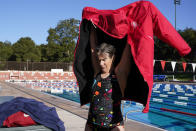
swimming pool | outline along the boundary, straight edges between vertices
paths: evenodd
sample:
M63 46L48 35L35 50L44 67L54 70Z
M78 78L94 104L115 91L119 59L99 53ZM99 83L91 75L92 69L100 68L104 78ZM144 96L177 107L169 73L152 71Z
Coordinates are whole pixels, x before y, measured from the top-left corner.
M125 116L127 112L131 111L140 110L139 112L134 112L127 115L128 118L134 120L147 124L162 128L171 131L188 131L196 129L196 116L192 116L196 114L196 86L194 85L190 85L168 84L156 84L156 82L153 86L152 94L149 113L141 113L142 109L143 109L142 105L134 102L124 101L123 104L123 115ZM35 83L30 87L36 88L40 87L39 89L45 90L47 92L54 95L77 102L80 102L79 98L78 89L76 83L72 82L66 82L64 83ZM180 113L173 112L169 111L165 111L164 109L171 109L180 112ZM55 94L51 93L53 89L57 91L57 93ZM63 94L59 94L61 93L57 90L63 90ZM187 115L184 114L186 113Z

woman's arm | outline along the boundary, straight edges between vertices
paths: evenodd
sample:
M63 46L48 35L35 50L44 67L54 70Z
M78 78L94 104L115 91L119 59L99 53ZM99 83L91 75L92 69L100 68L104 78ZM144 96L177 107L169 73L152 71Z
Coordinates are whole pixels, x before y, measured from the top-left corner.
M100 68L98 60L96 48L97 46L97 36L95 28L93 25L91 25L90 38L91 53L91 59L94 72L94 77L100 72Z
M127 85L127 80L129 73L130 75L131 67L131 58L132 60L131 53L131 49L129 44L126 44L125 48L122 55L121 59L119 63L116 67L115 69L115 73L117 77L118 82L121 89L122 96L124 96L124 92Z

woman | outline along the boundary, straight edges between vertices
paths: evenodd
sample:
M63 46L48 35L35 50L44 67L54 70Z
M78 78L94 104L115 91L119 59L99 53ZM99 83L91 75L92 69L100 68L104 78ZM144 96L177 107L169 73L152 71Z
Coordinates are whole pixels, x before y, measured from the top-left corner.
M115 52L116 50L113 45L105 43L100 44L95 51L95 45L93 44L94 38L91 38L91 42L92 60L94 67L96 67L95 71L95 76L94 83L91 90L91 99L88 118L87 123L85 129L85 131L95 131L93 130L102 131L124 131L124 127L123 118L121 111L121 103L122 93L115 75L114 70L113 62L115 58ZM94 64L98 63L98 65ZM92 35L93 37L93 32Z

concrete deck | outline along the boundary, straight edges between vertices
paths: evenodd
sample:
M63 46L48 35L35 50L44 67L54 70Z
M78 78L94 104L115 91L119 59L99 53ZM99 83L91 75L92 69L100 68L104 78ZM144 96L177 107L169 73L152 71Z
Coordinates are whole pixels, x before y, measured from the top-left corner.
M51 107L56 107L57 112L60 118L64 123L66 130L67 131L84 131L84 129L87 117L88 111L88 106L80 107L80 104L75 102L71 101L58 97L47 94L42 92L27 88L12 84L13 83L0 82L0 96L9 96L20 97L31 98L42 102L47 105ZM132 120L129 120L125 122L125 130L128 131L163 131L163 129L162 129L148 125Z

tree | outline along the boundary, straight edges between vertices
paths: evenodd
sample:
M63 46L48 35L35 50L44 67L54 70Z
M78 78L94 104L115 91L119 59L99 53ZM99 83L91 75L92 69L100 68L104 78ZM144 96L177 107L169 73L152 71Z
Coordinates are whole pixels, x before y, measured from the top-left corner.
M167 44L160 40L156 37L154 38L155 44L154 58L157 60L166 60L179 61L196 62L196 30L193 30L192 28L188 28L184 30L180 30L178 31L179 33L187 43L188 43L192 50L189 54L184 57L181 57L177 51L177 50L167 45Z
M34 61L40 61L41 59L41 53L40 51L36 46L33 40L29 37L23 37L25 38L20 38L17 42L13 44L13 56L14 56L13 58L17 61L26 61L28 60L33 62Z
M180 57L180 56L177 51L177 50L170 46L166 43L162 41L156 37L154 40L155 41L154 52L154 58L157 60L173 60L175 61L179 59Z
M41 54L41 62L47 62L48 61L47 50L48 45L46 44L40 44L42 45L37 45L37 47L39 50Z
M11 42L7 41L3 42L0 41L0 61L8 61L10 58L13 52Z
M48 43L46 50L47 58L47 60L53 62L58 62L61 57L62 59L62 51L60 51L64 49L62 48L61 47L61 46L52 42Z
M80 21L73 18L69 19L68 19L60 21L55 28L50 28L48 31L49 35L47 39L48 43L47 52L48 57L49 55L49 59L47 60L54 61L69 62L73 61L74 57L74 51L75 47L79 32L79 23Z
M179 30L179 32L186 42L188 43L192 50L190 53L191 54L189 54L182 59L187 59L192 62L196 62L196 30L195 30L191 28L186 28L186 29L182 31L183 30Z

